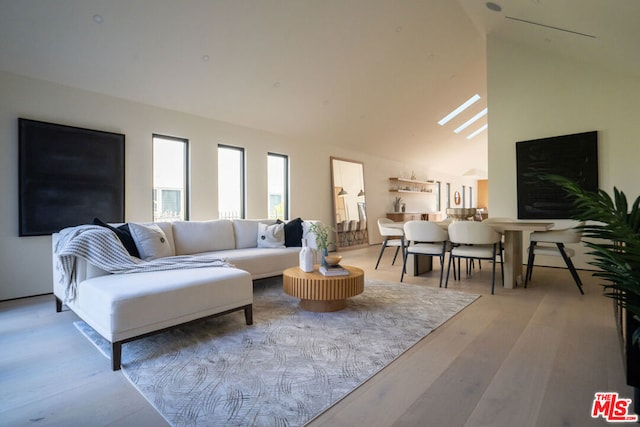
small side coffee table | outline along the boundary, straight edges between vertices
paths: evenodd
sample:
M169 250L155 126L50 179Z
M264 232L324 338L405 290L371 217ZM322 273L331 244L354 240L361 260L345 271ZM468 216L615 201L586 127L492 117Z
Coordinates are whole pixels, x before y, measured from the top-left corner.
M316 264L313 272L305 273L298 267L287 268L283 273L283 288L285 293L301 299L300 306L305 310L316 312L329 312L342 310L347 306L346 299L358 295L364 291L364 271L360 268L349 266L342 266L349 271L349 275L339 276L325 276L320 273Z

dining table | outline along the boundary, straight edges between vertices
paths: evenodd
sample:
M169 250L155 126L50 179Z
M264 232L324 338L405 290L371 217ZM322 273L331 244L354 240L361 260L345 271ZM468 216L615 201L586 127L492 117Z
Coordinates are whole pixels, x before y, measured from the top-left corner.
M487 224L504 235L504 257L503 261L504 271L504 287L511 289L523 282L523 232L546 231L552 228L555 224L552 222L546 222L524 221L517 220L515 221L503 221L488 222Z
M552 228L556 224L552 222L544 222L515 220L513 221L504 221L486 222L494 229L504 235L503 257L504 279L504 287L510 289L515 287L523 282L523 232L546 231ZM392 222L384 226L402 229L404 228L404 222ZM446 229L451 222L442 221L436 223Z

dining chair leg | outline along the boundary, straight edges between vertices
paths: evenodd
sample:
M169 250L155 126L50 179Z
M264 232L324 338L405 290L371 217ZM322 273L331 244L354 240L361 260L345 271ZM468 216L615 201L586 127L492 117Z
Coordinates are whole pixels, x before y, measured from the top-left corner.
M442 283L444 268L444 252L443 254L439 256L440 260L441 268L439 284L440 289L442 287Z
M382 244L381 250L379 254L379 255L375 268L377 270L379 263L381 259L387 243L388 237L386 237Z
M501 269L501 275L503 287L504 287L504 249L502 243L503 242L499 242L499 248Z
M527 288L527 283L531 280L533 264L535 255L534 252L535 247L536 243L535 241L531 241L530 243L529 250L527 266L527 269L525 273L525 282L524 287Z
M397 247L392 261L392 265L395 265L395 263L400 247Z
M448 288L449 272L450 274L451 265L453 262L454 266L454 273L455 271L455 262L454 257L450 255L448 264L446 277L445 282L445 288Z
M578 288L581 294L584 295L584 292L582 287L582 283L572 262L570 257L566 253L564 249L564 243L557 243L557 246L568 268L571 273Z
M404 254L404 249L403 251L403 265L401 275L401 280L400 280L402 283L406 270L406 261L408 257L409 254Z
M491 293L493 296L494 292L495 280L496 258L496 246L494 243L493 252L492 272L492 278Z

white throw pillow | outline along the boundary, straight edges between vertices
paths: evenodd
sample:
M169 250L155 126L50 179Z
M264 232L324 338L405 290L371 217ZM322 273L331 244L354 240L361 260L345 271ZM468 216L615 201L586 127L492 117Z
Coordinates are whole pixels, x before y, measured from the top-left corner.
M280 248L285 247L284 227L284 223L269 225L263 223L259 223L258 228L257 247L266 248Z
M169 242L165 234L159 226L155 224L144 225L136 223L129 223L129 229L142 259L148 261L153 259L171 256L173 255Z

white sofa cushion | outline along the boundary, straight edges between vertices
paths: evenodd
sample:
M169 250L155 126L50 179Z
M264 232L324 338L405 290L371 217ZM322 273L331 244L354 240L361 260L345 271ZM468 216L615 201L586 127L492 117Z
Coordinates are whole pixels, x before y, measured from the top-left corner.
M275 220L263 219L265 220L245 219L234 219L233 224L235 235L235 240L236 244L235 248L239 249L248 248L253 248L257 247L258 223L275 224Z
M171 247L167 237L162 229L156 224L151 224L145 225L131 222L129 225L129 229L133 238L141 259L148 261L153 259L172 256L173 255Z
M285 247L280 249L266 248L248 248L214 252L210 254L225 259L236 268L249 272L254 280L269 277L280 275L286 269L298 265L299 261L299 257L300 247Z
M160 227L165 234L169 243L171 250L171 256L175 256L176 255L176 251L175 246L173 235L173 226L172 222L158 222L154 224L156 224Z
M173 223L173 234L176 251L176 255L187 255L213 251L235 249L235 240L233 224L231 220L221 219L222 220L202 221L177 221Z
M257 244L256 246L260 248L281 248L285 247L284 223L274 224L270 225L259 222L258 227Z

